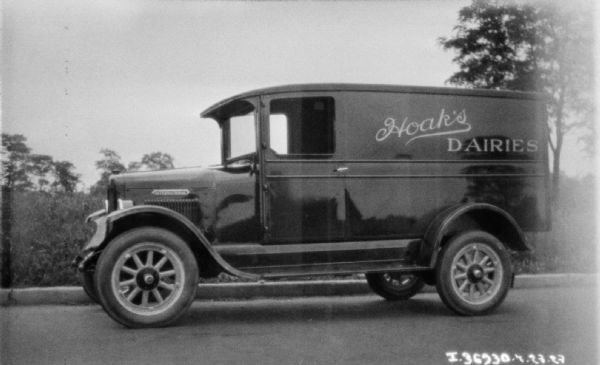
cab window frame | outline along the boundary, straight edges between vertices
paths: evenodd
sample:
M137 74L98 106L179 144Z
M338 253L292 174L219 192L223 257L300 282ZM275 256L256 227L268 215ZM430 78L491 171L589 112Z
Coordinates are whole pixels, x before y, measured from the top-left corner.
M218 120L221 130L221 156L222 164L225 165L232 162L254 154L258 154L259 148L259 117L258 98L248 98L236 100L222 107ZM254 149L249 152L232 156L232 136L231 119L235 117L251 116L253 120L254 144Z
M332 159L339 153L337 139L338 139L337 120L336 99L333 95L321 94L310 95L304 94L297 95L293 94L290 95L274 95L265 100L265 105L268 105L267 111L265 117L267 128L265 128L264 141L270 151L272 156L279 160L302 160L325 159ZM320 153L297 151L290 152L295 142L297 149L307 145L309 139L297 141L292 140L302 134L302 127L308 125L302 117L303 111L300 112L300 118L293 121L290 120L289 113L285 113L281 106L273 108L274 103L297 103L296 108L300 107L300 109L307 107L301 103L312 101L315 108L315 102L324 102L323 109L325 115L321 116L329 125L324 127L328 131L325 140L320 148L326 150L326 152ZM283 153L272 148L272 127L272 121L271 116L275 115L280 116L285 115L287 125L286 129L287 133L287 139L286 144L288 149L287 153ZM295 123L298 128L295 132L290 131L290 123Z

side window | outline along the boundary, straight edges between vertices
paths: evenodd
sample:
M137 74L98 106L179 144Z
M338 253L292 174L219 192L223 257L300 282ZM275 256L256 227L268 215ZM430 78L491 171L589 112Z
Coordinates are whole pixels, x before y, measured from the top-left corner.
M269 118L270 132L269 140L271 149L279 155L291 155L307 157L325 157L335 152L334 129L335 109L333 97L306 97L304 98L290 98L273 100L270 104L270 114Z
M288 120L285 114L271 114L269 119L270 123L270 148L278 154L282 155L289 154L288 141Z
M227 158L232 158L257 151L256 150L254 115L255 114L251 113L246 115L232 117L229 119L230 139L230 154Z

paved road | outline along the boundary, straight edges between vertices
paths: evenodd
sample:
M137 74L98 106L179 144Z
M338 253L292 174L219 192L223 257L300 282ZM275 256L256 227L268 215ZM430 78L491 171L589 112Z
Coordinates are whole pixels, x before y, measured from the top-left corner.
M19 306L2 308L1 349L0 364L289 364L451 364L445 352L507 353L514 357L510 364L521 364L512 354L563 354L567 364L597 364L596 345L596 297L592 288L553 288L545 289L513 290L497 312L486 317L466 318L451 315L435 294L420 294L408 302L390 303L371 295L350 297L321 297L304 299L203 302L195 302L189 314L175 327L160 329L128 330L115 323L97 306Z

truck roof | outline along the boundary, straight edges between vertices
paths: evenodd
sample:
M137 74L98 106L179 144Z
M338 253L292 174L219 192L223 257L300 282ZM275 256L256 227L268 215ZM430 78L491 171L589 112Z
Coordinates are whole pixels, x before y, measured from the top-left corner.
M293 84L269 87L257 89L238 94L223 100L209 107L200 114L201 117L213 117L217 115L220 108L236 100L262 95L286 93L305 92L324 92L347 91L374 92L391 92L402 93L456 95L486 97L502 98L539 99L543 99L542 94L532 92L463 88L439 87L410 86L383 84L362 84L340 83L318 83L313 84Z

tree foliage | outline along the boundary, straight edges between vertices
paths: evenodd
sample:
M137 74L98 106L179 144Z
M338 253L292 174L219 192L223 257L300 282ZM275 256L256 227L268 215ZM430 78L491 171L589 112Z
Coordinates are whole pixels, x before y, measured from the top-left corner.
M46 190L52 184L48 176L53 172L54 166L54 162L52 157L48 155L35 154L31 154L29 157L26 170L29 172L29 178L31 182L33 187L38 187L34 190Z
M45 191L55 191L74 192L79 181L80 176L74 172L75 167L70 161L54 161L52 157L48 155L38 154L32 154L30 149L26 144L26 137L19 134L12 135L2 133L2 167L3 171L2 180L2 185L16 191L32 190Z
M174 168L173 157L167 153L157 152L153 152L143 156L140 162L133 162L129 163L128 168L129 171L152 171L159 170L170 169Z
M29 155L31 150L25 143L27 139L22 135L11 135L2 133L2 185L11 189L22 190L26 189L32 186L27 173L27 164Z
M79 181L78 175L73 172L74 166L71 162L67 161L54 161L54 173L56 180L52 183L52 187L58 190L66 192L74 192L77 185Z
M134 161L129 163L126 168L121 161L121 156L113 150L104 148L100 152L102 158L95 163L96 167L101 173L100 179L91 189L92 194L100 194L104 192L108 185L110 175L116 172L124 172L147 171L161 170L174 168L173 158L170 154L159 152L154 152L143 155L140 161Z
M95 164L96 167L101 173L100 179L97 181L95 185L91 187L91 194L102 194L106 189L108 185L110 174L117 172L121 172L126 170L125 166L121 163L121 159L120 155L116 152L110 149L100 149L100 154L103 155L101 159L96 161Z
M439 39L445 50L454 50L457 56L452 60L459 65L459 70L448 79L448 83L461 86L491 89L506 89L544 92L548 97L548 108L549 141L553 159L554 198L558 195L561 153L565 135L577 128L581 133L588 153L593 153L593 39L593 8L590 1L556 2L530 1L494 1L474 0L470 5L460 10L458 22L451 37Z

